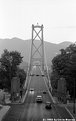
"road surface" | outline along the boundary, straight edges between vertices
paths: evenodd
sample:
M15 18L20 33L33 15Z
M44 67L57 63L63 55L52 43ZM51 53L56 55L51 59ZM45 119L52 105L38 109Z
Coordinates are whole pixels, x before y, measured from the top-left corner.
M28 90L27 95L25 99L24 103L19 105L20 104L12 105L10 109L6 115L3 119L2 121L43 121L43 119L54 119L63 118L61 119L66 118L71 118L71 117L68 112L67 112L65 108L61 107L56 104L53 104L53 98L52 98L50 94L49 96L48 89L46 83L47 80L46 77L42 77L41 75L41 71L39 67L35 68L32 71L33 75L34 73L35 75L35 76L31 76L30 75ZM51 110L47 110L45 107L45 105L46 101L50 101L52 104L52 108ZM40 104L36 103L36 99L37 95L41 95L43 99L43 103ZM34 90L32 93L30 90L30 88L33 88ZM48 92L45 94L43 94L43 90L44 91ZM40 76L36 76L36 75L39 75Z

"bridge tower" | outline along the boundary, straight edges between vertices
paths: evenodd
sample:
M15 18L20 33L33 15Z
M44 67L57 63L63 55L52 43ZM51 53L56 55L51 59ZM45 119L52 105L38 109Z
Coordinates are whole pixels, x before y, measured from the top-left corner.
M24 89L26 89L28 87L28 83L30 76L29 75L31 74L32 70L33 67L36 66L41 66L39 67L43 70L41 70L43 73L47 78L47 84L49 88L49 90L50 88L52 92L52 89L49 76L48 71L48 69L45 62L44 55L44 48L43 33L43 25L39 26L37 23L37 25L33 26L35 25L32 25L32 37L31 50L30 61L29 68L28 68L26 81L24 85Z
M30 63L30 67L29 68L31 72L32 67L36 65L37 66L41 66L41 67L44 72L44 48L43 35L43 25L39 26L37 22L37 25L33 26L35 25L32 25L32 39L31 50Z

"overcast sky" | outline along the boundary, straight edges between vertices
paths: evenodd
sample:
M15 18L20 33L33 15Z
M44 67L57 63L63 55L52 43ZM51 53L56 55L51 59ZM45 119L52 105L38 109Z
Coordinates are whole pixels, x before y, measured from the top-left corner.
M31 33L32 27L31 29L32 24L36 25L37 23L38 22L40 26L41 25L43 24L44 28L44 40L47 41L55 43L59 43L65 41L70 41L75 42L76 40L76 0L0 0L0 38L7 38L18 37L25 40L31 38Z

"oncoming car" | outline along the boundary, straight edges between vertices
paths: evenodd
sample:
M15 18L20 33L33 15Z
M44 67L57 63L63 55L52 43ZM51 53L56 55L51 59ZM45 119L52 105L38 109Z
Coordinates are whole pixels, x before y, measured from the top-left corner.
M43 94L46 94L48 92L44 91L43 90Z
M40 95L36 97L36 102L38 103L42 103L42 95L41 97Z
M30 91L34 91L34 88L30 88Z
M30 88L29 92L30 94L34 94L34 88Z

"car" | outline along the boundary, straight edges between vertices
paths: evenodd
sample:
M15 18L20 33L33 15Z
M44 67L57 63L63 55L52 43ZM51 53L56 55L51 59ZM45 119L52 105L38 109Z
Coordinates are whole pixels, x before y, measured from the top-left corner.
M34 88L30 88L29 93L30 94L34 94Z
M52 107L51 102L46 102L45 107L47 109L51 109Z
M36 76L40 76L38 73Z
M34 88L30 88L30 91L34 91Z
M46 94L46 91L43 91L43 94Z
M44 74L40 75L44 77Z
M35 76L35 74L30 74L30 76Z
M40 95L36 97L36 102L38 103L42 103L42 95L41 97Z

